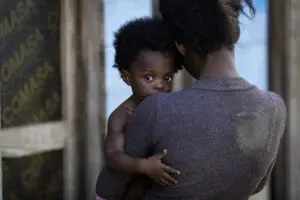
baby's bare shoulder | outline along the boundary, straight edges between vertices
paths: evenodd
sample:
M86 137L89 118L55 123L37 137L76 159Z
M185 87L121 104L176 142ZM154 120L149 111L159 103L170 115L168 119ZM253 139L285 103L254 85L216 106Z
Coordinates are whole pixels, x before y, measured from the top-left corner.
M125 101L113 111L109 117L108 122L108 128L115 131L124 131L132 115L133 111L133 110Z
M111 114L108 119L108 124L116 124L125 123L127 122L128 114L125 109L120 106L114 110Z

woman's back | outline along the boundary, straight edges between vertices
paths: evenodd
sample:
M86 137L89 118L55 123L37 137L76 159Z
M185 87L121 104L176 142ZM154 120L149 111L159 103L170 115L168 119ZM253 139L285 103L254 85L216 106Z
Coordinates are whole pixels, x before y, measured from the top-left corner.
M168 149L168 153L163 161L182 172L177 178L178 182L176 185L166 187L155 184L144 199L168 199L235 200L246 199L255 192L260 182L270 173L284 129L286 114L284 103L278 95L260 90L241 78L227 79L212 78L197 81L192 88L186 89L176 93L168 94L162 94L159 101L157 124L154 134L155 151L159 151L163 148Z

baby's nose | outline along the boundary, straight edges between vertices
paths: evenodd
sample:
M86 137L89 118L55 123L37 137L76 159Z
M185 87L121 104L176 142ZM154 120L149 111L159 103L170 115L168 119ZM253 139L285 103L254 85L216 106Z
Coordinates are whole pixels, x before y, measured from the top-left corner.
M155 85L155 90L162 91L163 91L164 87L164 86L161 82L157 82Z

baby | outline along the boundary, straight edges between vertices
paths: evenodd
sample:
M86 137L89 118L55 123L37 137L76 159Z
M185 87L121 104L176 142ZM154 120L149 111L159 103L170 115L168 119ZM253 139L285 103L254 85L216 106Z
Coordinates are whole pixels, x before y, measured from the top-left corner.
M167 149L158 154L142 159L130 157L124 153L124 133L129 122L136 108L145 98L154 93L159 92L172 92L174 74L181 69L181 58L178 53L169 31L160 19L145 18L141 18L129 22L121 27L115 34L114 47L116 52L115 57L115 63L114 67L118 69L124 82L132 88L132 95L113 111L108 120L108 132L105 141L105 151L106 164L110 167L126 172L138 175L146 175L162 185L170 185L177 182L171 175L180 173L178 171L162 163L161 159L167 154ZM122 198L132 200L141 198L143 190L147 185L147 181L141 180L141 176L137 176L129 186ZM103 198L107 198L100 192L96 193ZM104 188L109 186L100 186Z

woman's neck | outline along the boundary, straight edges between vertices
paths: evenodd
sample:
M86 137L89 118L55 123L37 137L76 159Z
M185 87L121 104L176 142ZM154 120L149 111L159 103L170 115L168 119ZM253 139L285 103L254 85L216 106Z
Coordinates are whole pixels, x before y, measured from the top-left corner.
M199 79L206 78L214 77L227 78L234 78L239 77L238 73L235 67L235 64L233 52L231 50L224 48L222 48L222 49L216 52L211 53L207 56L205 66L203 72L199 78Z

